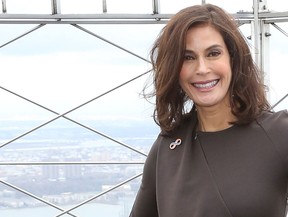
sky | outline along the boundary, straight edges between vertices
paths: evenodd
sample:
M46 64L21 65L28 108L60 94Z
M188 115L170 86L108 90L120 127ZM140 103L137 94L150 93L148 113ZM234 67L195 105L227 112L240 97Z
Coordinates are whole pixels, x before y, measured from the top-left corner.
M60 113L64 113L74 108L147 71L151 68L150 64L140 59L114 47L70 25L46 25L30 34L0 49L1 75L0 86L6 88L31 100ZM105 117L126 118L144 118L151 119L153 105L144 100L141 96L141 92L150 75L146 75L97 100L70 114L78 118L101 118ZM96 34L148 60L151 47L159 32L163 28L164 24L140 25L80 25ZM288 75L286 64L288 57L288 38L271 26L269 73L269 97L272 105L288 93L287 81ZM51 113L14 96L0 89L1 109L0 119L19 118L27 119L45 115L50 118ZM152 6L151 1L143 0L107 0L108 13L151 13ZM6 0L7 6L7 13L50 13L50 0ZM101 13L102 1L98 0L61 0L61 10L62 14L77 13ZM0 24L0 46L5 43L35 27L35 25L11 24L12 25ZM221 6L232 14L240 10L247 11L252 11L252 0L242 0L240 4L232 4L230 0L205 1ZM199 4L201 0L179 0L172 4L170 0L161 0L160 13L175 13L182 8L192 4ZM272 11L288 11L288 1L268 0L268 8ZM246 37L250 35L250 26L246 25L240 27ZM288 32L288 23L277 24ZM284 109L288 104L288 98L284 104ZM277 108L282 109L281 105Z

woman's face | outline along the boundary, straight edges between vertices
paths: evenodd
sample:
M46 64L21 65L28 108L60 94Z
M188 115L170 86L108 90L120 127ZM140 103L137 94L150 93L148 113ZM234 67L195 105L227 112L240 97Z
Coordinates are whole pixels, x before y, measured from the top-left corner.
M229 96L228 91L232 75L229 52L228 51L222 36L216 29L209 25L199 25L188 30L186 38L186 47L183 65L180 72L179 81L180 85L182 88L195 104L198 107L229 106Z

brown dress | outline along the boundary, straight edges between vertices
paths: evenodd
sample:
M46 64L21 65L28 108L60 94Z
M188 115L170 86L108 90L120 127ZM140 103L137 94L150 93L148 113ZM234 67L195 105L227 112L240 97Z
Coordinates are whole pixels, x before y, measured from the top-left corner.
M275 113L264 112L259 119L246 126L234 126L225 130L216 132L204 132L192 133L195 126L195 115L184 122L171 136L161 133L158 137L151 149L145 164L142 182L131 212L130 217L285 217L288 177L288 111L282 111ZM168 146L177 139L181 139L181 144L172 149Z

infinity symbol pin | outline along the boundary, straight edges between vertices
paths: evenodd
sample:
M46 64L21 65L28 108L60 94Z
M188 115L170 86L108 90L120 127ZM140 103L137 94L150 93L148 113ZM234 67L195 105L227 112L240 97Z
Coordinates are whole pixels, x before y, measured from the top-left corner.
M177 138L179 139L177 139L173 142L171 143L169 147L170 147L171 150L175 149L177 146L181 145L182 142L181 139Z

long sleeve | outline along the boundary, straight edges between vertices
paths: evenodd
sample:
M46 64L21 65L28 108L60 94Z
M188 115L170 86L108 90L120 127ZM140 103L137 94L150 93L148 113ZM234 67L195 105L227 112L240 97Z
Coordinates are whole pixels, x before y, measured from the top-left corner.
M130 217L158 217L157 205L156 198L156 165L158 148L159 138L155 141L155 142L150 151L146 160L144 167L143 173L142 182L135 201L130 214Z

